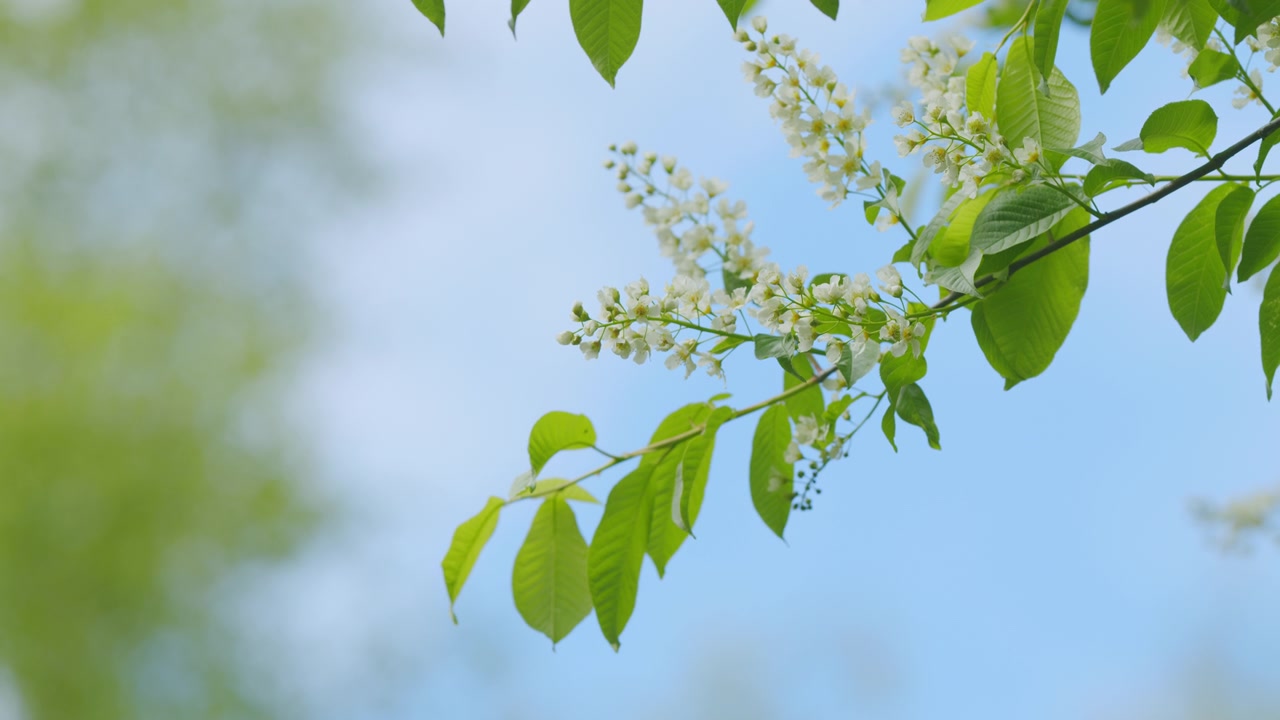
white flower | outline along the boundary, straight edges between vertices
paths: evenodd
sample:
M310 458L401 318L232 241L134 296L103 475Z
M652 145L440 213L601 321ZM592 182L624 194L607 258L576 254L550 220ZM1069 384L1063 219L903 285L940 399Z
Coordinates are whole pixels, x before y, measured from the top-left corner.
M576 336L572 331L565 331L557 334L556 341L561 345L568 345L572 343Z
M904 101L895 106L891 112L893 121L898 127L902 128L912 124L915 120L914 109L912 103Z
M887 265L876 271L876 275L881 284L881 289L892 297L901 297L903 293L902 279L898 270L892 265Z
M1021 148L1014 149L1013 153L1018 162L1023 165L1027 165L1035 163L1040 160L1042 151L1038 142L1030 137L1025 137Z
M1254 87L1252 88L1246 85L1241 85L1236 88L1235 92L1238 97L1233 98L1232 102L1233 108L1242 109L1252 102L1262 105L1259 95L1262 88L1262 79L1260 71L1255 67L1250 73L1250 78ZM1256 88L1257 92L1253 89Z
M819 422L817 418L811 415L798 417L795 422L794 441L800 445L814 445L824 438L827 427Z
M601 347L601 342L598 340L588 340L581 343L580 347L585 359L597 359Z
M767 20L765 16L758 15L758 16L753 17L751 22L752 26L757 32L762 34L767 32Z
M794 440L789 443L784 453L783 460L789 464L794 464L803 458L798 442ZM783 479L775 475L769 479L768 490L771 492L776 492L783 488Z

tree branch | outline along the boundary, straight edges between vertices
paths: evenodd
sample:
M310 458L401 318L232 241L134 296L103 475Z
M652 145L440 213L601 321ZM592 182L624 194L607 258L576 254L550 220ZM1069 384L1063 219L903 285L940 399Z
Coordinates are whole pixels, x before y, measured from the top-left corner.
M1022 268L1053 253L1138 210L1155 203L1191 183L1221 168L1225 162L1256 142L1280 129L1280 116L1265 125L1228 148L1210 158L1207 162L1137 201L1108 212L1089 224L1050 243L1039 250L1018 259L1009 266L1008 272L1010 276ZM944 309L964 297L963 293L953 291L931 307L936 310ZM975 281L975 288L982 287L998 280L996 274L989 274Z

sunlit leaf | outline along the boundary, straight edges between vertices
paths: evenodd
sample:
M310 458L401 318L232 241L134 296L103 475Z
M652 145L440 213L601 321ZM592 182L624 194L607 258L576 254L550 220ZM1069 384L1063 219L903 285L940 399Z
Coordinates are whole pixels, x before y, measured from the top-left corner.
M602 633L616 652L620 646L620 636L634 610L641 568L646 551L653 499L649 486L653 465L642 465L617 483L608 495L603 516L593 536L588 555L588 580L593 604Z
M1031 55L1031 38L1022 37L1011 42L997 89L996 118L1007 143L1012 148L1022 147L1024 138L1032 138L1043 148L1069 148L1075 146L1079 135L1081 120L1078 94L1074 86L1056 68L1047 80L1048 94L1041 91L1042 75L1036 68ZM1064 158L1047 152L1046 158L1054 168L1060 167Z
M532 473L535 477L552 457L562 450L579 449L592 447L596 442L596 435L591 422L586 416L558 411L554 411L544 415L536 422L531 431L528 444L528 449Z
M516 557L512 582L513 596L516 608L529 626L547 636L554 644L559 642L591 612L592 600L588 580L588 547L579 529L571 506L559 496L552 496L543 501L533 521L528 534Z
M495 496L489 498L483 509L476 515L459 525L454 534L449 549L441 563L450 600L450 614L456 624L457 618L453 611L456 601L480 553L496 528L499 512L505 503L503 499Z
M985 52L969 69L966 74L966 103L970 113L981 113L983 117L989 120L994 118L997 88L998 68L996 57L991 52Z
M1090 54L1101 92L1105 93L1116 76L1147 44L1160 22L1165 10L1165 0L1098 0L1091 27L1090 40Z
M1263 369L1266 377L1266 388L1268 400L1271 399L1275 374L1280 362L1280 271L1273 269L1265 288L1259 314L1259 323L1261 339Z
M1184 148L1204 157L1209 157L1209 149L1216 135L1218 119L1211 106L1203 100L1187 100L1167 104L1154 111L1144 123L1140 135L1143 150L1149 153L1161 153L1173 148Z
M1034 22L1034 57L1035 65L1043 77L1049 77L1053 72L1060 31L1069 0L1041 0L1038 6Z
M936 450L940 450L940 436L930 403L919 385L913 383L902 388L896 400L893 404L893 409L903 420L924 430L930 447Z
M758 422L753 440L750 464L750 485L752 500L757 513L769 528L781 538L785 529L792 503L794 475L793 465L785 460L785 453L791 441L791 427L786 408L781 405L773 405L763 412Z
M1063 191L1044 185L1035 185L1020 191L1012 190L999 193L981 211L974 224L969 246L986 254L993 254L1029 241L1045 232L1079 205Z
M619 70L631 56L640 35L643 0L570 0L570 13L574 29L579 43L601 76L613 87Z
M981 3L984 0L927 0L925 13L922 18L926 21L938 20L950 16Z
M1224 304L1226 271L1219 254L1216 239L1216 212L1223 199L1235 190L1234 186L1225 185L1215 188L1189 212L1175 232L1168 254L1166 266L1167 294L1171 313L1192 342L1215 322Z
M437 27L443 37L445 30L445 8L443 0L413 0L413 3L422 14Z
M1238 269L1238 281L1243 282L1253 275L1263 270L1280 256L1280 196L1272 198L1264 204L1250 224L1244 239L1242 253Z

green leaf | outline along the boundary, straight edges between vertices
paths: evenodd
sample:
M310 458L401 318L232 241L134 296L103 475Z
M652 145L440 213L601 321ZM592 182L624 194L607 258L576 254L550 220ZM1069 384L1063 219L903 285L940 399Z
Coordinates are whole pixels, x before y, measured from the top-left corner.
M993 254L1029 241L1047 231L1079 205L1064 193L1047 185L1035 185L1020 191L1007 191L999 193L982 210L974 224L969 245L985 254Z
M1052 149L1053 151L1085 160L1093 165L1106 165L1109 161L1103 153L1103 147L1106 142L1106 136L1102 133L1098 133L1093 140L1074 148Z
M963 202L953 213L950 224L936 236L929 248L929 254L943 266L958 266L968 257L970 250L970 242L974 224L982 211L995 196L996 192L988 192Z
M1224 304L1226 293L1224 286L1226 271L1218 252L1215 232L1217 208L1224 198L1235 190L1233 186L1225 185L1213 189L1188 214L1176 230L1168 254L1166 268L1167 293L1171 312L1190 340L1194 341L1215 322Z
M920 232L915 241L911 254L910 261L913 266L918 266L923 259L930 246L931 242L947 223L955 209L964 201L964 196L957 192L946 199L942 206L927 226Z
M839 8L839 0L810 0L813 6L832 19L836 19Z
M1243 242L1243 249L1238 271L1238 281L1243 282L1253 275L1263 270L1280 256L1280 195L1265 203L1251 222Z
M1210 39L1218 18L1218 14L1207 0L1168 0L1161 23L1175 38L1198 51L1204 50L1206 44Z
M960 265L953 267L936 268L926 275L926 281L936 284L946 289L978 297L983 297L975 285L975 275L983 261L983 255L980 249L971 247L969 255Z
M437 27L443 38L445 31L445 8L443 0L413 0L413 3L422 14Z
M1209 157L1209 149L1216 135L1218 118L1209 104L1202 100L1187 100L1167 104L1154 111L1144 123L1140 135L1143 151L1150 153L1162 153L1173 148L1184 148L1204 157Z
M1040 374L1048 368L1057 352L1064 343L1077 315L1088 281L1089 240L1084 238L1028 265L1010 276L1007 282L972 308L971 323L979 344L992 367L1006 380L1006 391L1020 382ZM1088 224L1090 215L1078 207L1051 230L1052 237L1062 237ZM1051 239L1046 234L1032 245L1032 250L1046 246Z
M619 638L634 609L640 573L647 546L653 500L649 485L654 466L643 464L617 483L608 496L603 516L594 534L588 554L588 579L593 604L602 633L616 652L620 646Z
M671 515L677 478L686 452L696 435L675 445L644 455L640 465L652 467L652 474L649 481L650 491L653 497L647 549L661 577L665 572L666 564L683 542L687 532L673 524ZM650 445L704 427L713 412L713 407L705 403L694 403L682 407L666 417L651 437Z
M711 354L721 354L739 346L748 341L748 338L742 337L728 337L717 343L711 350Z
M796 340L792 335L780 336L765 334L756 334L753 339L756 358L762 360L772 358L789 358L796 354Z
M753 285L751 280L742 278L739 274L731 272L727 270L722 270L722 281L725 291L731 295L734 291L741 288L749 291Z
M1155 181L1154 176L1123 160L1111 159L1104 165L1097 165L1089 171L1084 179L1083 186L1084 193L1090 197L1094 197L1112 188L1122 186L1129 186L1131 180L1137 180L1154 185Z
M1053 72L1060 30L1069 0L1040 0L1034 23L1034 57L1035 65L1043 77L1051 76Z
M873 342L859 343L856 353L848 344L843 350L837 368L845 380L846 387L850 387L871 372L879 361L880 353L879 343Z
M505 503L502 498L494 496L489 498L484 507L480 512L457 527L448 550L441 564L450 600L450 615L456 625L457 619L453 607L481 551L493 533L498 520L499 512Z
M748 0L717 0L718 3L732 27L736 29L738 21L744 8L747 4Z
M733 410L726 407L719 407L708 418L703 433L688 442L684 454L673 491L673 499L671 511L673 523L693 538L693 529L705 494L716 437L719 427L733 416Z
M791 428L786 408L776 404L767 409L761 416L754 434L750 464L750 487L753 504L758 514L768 527L781 538L791 510L794 476L792 464L785 461L785 453L791 441Z
M1259 313L1259 322L1262 352L1262 363L1267 382L1266 387L1268 401L1272 396L1274 378L1277 368L1280 364L1280 271L1272 270L1266 286Z
M940 434L935 422L931 406L922 389L917 384L913 383L902 388L893 407L903 420L924 430L930 447L936 450L940 450Z
M1261 174L1264 163L1270 151L1280 140L1280 130L1277 130L1263 138L1260 144L1258 156L1254 164L1255 173Z
M616 74L632 54L640 35L643 0L570 0L570 12L577 39L599 73L612 87L615 83Z
M516 33L516 25L518 17L528 5L531 0L511 0L511 16L507 25L515 38Z
M979 113L989 120L994 119L998 72L997 59L992 53L986 52L969 69L966 74L966 105L971 113Z
M555 478L537 481L532 487L512 495L512 499L523 496L532 495L544 495L557 497L567 500L572 500L589 503L598 503L598 500L579 484L571 484L568 479ZM563 489L553 494L559 487Z
M881 360L880 367L881 379L887 391L891 402L897 397L903 387L916 382L923 378L927 373L927 362L923 353L918 358L909 350L899 357L888 354Z
M821 384L813 384L807 388L785 399L784 403L792 419L810 415L821 419L825 408L825 404ZM814 371L808 356L801 356L793 365L796 374L785 373L783 377L783 387L784 391L802 384L813 377Z
M1143 142L1141 138L1134 138L1112 148L1114 151L1121 152L1128 152L1132 151L1143 150Z
M1090 54L1101 92L1105 93L1116 76L1147 44L1163 17L1165 8L1165 0L1099 0L1092 23L1090 37Z
M1245 219L1254 198L1254 193L1248 186L1232 184L1233 190L1222 199L1215 215L1215 239L1221 261L1225 269L1224 288L1229 288L1230 276L1234 271L1241 254Z
M927 0L923 20L930 21L941 19L957 13L981 3L983 0Z
M557 411L546 414L536 422L531 431L528 446L532 475L536 476L553 456L562 450L579 449L592 447L596 442L596 435L591 422L586 416Z
M896 454L898 450L895 439L896 435L896 419L895 421L896 412L892 402L883 415L881 425L882 431Z
M1043 148L1069 148L1075 146L1079 135L1081 120L1078 94L1074 86L1056 68L1048 79L1046 94L1040 90L1043 77L1033 64L1029 38L1021 37L1011 43L997 89L996 115L999 126L1009 147L1022 147L1024 138L1031 137ZM1046 159L1054 169L1060 168L1064 158L1048 152Z
M592 611L592 600L588 580L588 546L580 531L572 507L561 497L550 497L542 503L533 521L525 541L517 553L512 580L513 595L516 608L529 626L547 636L556 645Z
M1236 77L1237 62L1235 56L1210 49L1200 51L1192 62L1187 71L1195 83L1196 87L1202 89L1224 81L1230 80Z

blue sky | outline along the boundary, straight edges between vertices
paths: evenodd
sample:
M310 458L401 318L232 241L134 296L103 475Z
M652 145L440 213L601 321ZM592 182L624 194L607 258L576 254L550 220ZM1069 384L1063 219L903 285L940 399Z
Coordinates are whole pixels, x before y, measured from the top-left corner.
M1007 393L978 348L962 312L935 331L926 381L945 449L933 452L914 428L902 429L899 455L873 430L853 443L853 458L828 470L815 512L792 516L785 546L754 515L745 483L750 422L723 429L696 540L685 544L662 582L646 567L635 614L615 655L590 618L556 649L523 625L510 600L510 567L533 513L532 504L506 512L462 595L454 628L438 566L454 529L524 468L528 427L548 409L587 413L610 450L637 448L667 411L724 390L718 381L605 358L589 364L551 339L568 325L570 304L642 274L657 283L670 273L638 215L626 210L601 164L608 143L629 139L729 181L779 263L818 271L874 271L903 240L868 227L853 204L832 211L817 197L738 68L744 58L714 2L650 2L640 46L611 91L579 53L563 3L531 3L512 42L504 2L452 3L444 41L404 1L379 4L392 54L352 70L353 119L395 173L384 200L334 228L319 267L335 332L310 369L301 410L320 442L325 468L353 506L353 520L300 569L316 592L281 638L315 660L293 690L311 698L315 716L437 718L739 717L744 718L1179 718L1216 690L1243 703L1280 686L1280 625L1273 622L1280 572L1272 547L1245 558L1218 552L1187 511L1191 498L1227 499L1280 482L1274 458L1280 421L1265 399L1258 357L1256 285L1238 288L1216 326L1191 345L1168 314L1162 279L1168 240L1199 188L1113 225L1093 240L1090 286L1073 333L1048 373ZM920 27L918 3L849 3L837 24L794 0L761 4L774 29L796 35L866 98L899 81L898 50L909 36L959 29L945 23ZM1180 59L1153 45L1099 98L1088 64L1085 35L1066 34L1059 64L1082 91L1085 139L1102 130L1115 145L1136 135L1147 110L1189 95ZM741 357L728 367L734 401L743 406L773 393L781 382L777 368ZM870 154L913 179L919 159L897 159L883 111L872 129ZM1221 147L1266 121L1262 111L1226 112L1218 129ZM1186 170L1193 159L1177 152L1134 160L1154 173ZM590 485L602 498L616 475ZM599 511L581 511L588 535ZM982 51L999 38L975 34ZM590 461L565 458L564 473ZM1222 102L1230 87L1203 94Z

